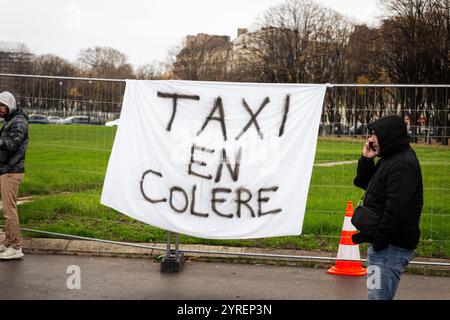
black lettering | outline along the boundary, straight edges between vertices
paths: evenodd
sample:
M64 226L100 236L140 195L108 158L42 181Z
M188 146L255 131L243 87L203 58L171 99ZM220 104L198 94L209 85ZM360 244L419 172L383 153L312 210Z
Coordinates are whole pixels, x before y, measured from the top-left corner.
M220 122L222 131L223 137L225 141L227 140L227 136L225 122L225 118L222 100L221 97L217 97L215 101L214 105L210 113L206 119L202 127L197 134L197 136L201 134L211 120L215 120ZM217 109L219 112L219 116L217 117L213 117L213 115L216 111Z
M170 189L170 201L169 201L171 208L175 211L179 213L184 213L186 210L188 206L188 196L183 188L176 186L175 186ZM183 209L177 209L173 203L173 195L175 191L180 192L184 195L185 203Z
M250 114L251 118L247 124L242 130L239 135L235 138L237 140L248 130L253 123L255 125L257 132L261 139L263 139L263 135L256 119L259 114L262 110L270 101L269 97L266 97L265 99L256 113L253 113L253 112L250 108L244 98L243 101L243 105L247 112Z
M212 175L205 176L198 173L192 170L192 166L193 164L197 164L201 166L205 166L207 165L205 162L196 160L194 158L194 154L195 150L199 150L203 152L215 153L215 150L209 149L203 147L199 147L194 144L191 148L191 154L190 163L188 167L188 173L189 175L193 175L201 178L209 180L212 179Z
M233 216L233 214L225 214L221 213L217 210L216 205L217 202L222 203L226 201L226 199L222 198L216 198L216 194L219 193L231 193L232 191L231 189L223 188L213 188L212 191L212 200L211 198L212 209L214 212L220 216L227 218L232 218Z
M240 147L236 156L236 158L234 172L229 161L227 157L226 150L222 148L222 154L221 161L218 167L215 180L216 183L220 181L223 167L224 162L225 163L232 178L235 182L238 180L241 157L242 151L242 147Z
M199 216L202 217L207 217L210 215L207 213L200 213L195 211L195 194L197 186L195 185L194 184L192 191L192 200L190 209L190 213L193 215Z
M281 209L277 209L265 212L262 212L262 207L261 203L264 202L269 202L270 198L266 197L262 198L261 195L262 192L275 192L279 189L277 188L279 187L275 186L271 188L261 188L258 192L258 217L269 214L276 214L282 211Z
M196 101L200 100L200 97L196 95L190 95L174 94L161 92L157 91L157 96L161 98L171 98L173 101L173 109L171 118L166 128L167 131L171 131L172 124L175 118L176 113L177 109L177 103L178 99L185 99L196 100Z
M237 196L237 200L234 201L237 203L237 217L240 218L241 216L241 205L245 205L251 213L251 217L255 217L255 215L254 211L250 205L247 203L251 200L252 196L251 192L248 190L242 187L236 190ZM242 193L246 193L247 195L247 199L242 199L241 195Z
M166 200L168 199L164 198L157 200L152 199L146 195L146 194L144 190L144 186L143 186L146 175L150 173L158 176L162 178L162 174L159 172L157 172L152 170L148 170L144 172L141 178L140 185L141 193L146 200L152 203L156 203L168 201Z
M287 120L288 112L289 114L290 99L290 95L287 95L285 99L284 111L282 123L279 132L279 137L280 137L284 134L285 126Z

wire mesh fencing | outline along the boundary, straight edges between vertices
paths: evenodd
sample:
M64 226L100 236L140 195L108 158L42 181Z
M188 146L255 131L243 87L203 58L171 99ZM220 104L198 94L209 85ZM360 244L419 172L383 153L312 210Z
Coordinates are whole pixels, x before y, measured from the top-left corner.
M22 227L88 237L130 242L164 242L166 233L162 230L135 221L100 204L100 196L117 125L114 121L119 118L125 86L125 81L104 79L36 76L0 74L0 91L8 90L15 95L18 105L30 115L29 144L26 161L26 173L20 192L21 201L19 209ZM449 85L329 85L324 103L318 143L302 235L298 236L239 241L226 241L199 239L181 235L181 243L192 243L322 250L331 257L336 254L347 201L358 202L364 192L353 185L357 162L367 135L366 124L380 117L392 113L401 115L404 119L420 162L424 179L424 206L421 221L421 242L417 252L419 256L450 258L450 155L448 146L450 114Z

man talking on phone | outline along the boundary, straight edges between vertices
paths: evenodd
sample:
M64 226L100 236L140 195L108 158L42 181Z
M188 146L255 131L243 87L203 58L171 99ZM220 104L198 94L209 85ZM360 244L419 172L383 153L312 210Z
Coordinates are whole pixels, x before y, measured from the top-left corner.
M400 280L401 275L411 259L418 244L420 236L419 222L423 204L423 190L421 170L417 156L409 143L409 137L406 126L401 117L396 115L390 115L379 119L368 125L369 136L363 148L363 153L358 162L357 175L354 180L354 185L367 191L363 195L362 213L371 212L377 217L373 232L361 231L352 237L353 242L357 244L365 242L370 243L367 255L368 276L379 276L380 280L369 283L368 277L368 298L375 300L392 300L395 296ZM381 158L375 163L375 157ZM360 221L364 222L364 213Z

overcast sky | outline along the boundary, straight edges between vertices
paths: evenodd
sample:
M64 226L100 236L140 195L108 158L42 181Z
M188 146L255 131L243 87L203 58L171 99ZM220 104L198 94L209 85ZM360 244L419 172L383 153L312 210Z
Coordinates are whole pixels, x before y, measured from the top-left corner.
M37 1L21 0L0 0L1 15L0 26L0 41L24 42L35 54L53 53L71 61L76 59L80 49L98 45L114 47L127 55L131 63L136 66L157 60L164 61L169 49L175 45L179 44L186 35L201 33L227 35L234 39L238 27L253 27L256 21L269 7L281 4L284 0L119 0L41 0ZM376 0L315 0L359 22L374 24L379 13Z

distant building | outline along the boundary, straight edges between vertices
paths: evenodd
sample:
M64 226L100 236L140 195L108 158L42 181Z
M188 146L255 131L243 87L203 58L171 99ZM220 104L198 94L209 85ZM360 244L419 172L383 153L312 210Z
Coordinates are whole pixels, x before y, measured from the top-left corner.
M190 35L186 37L185 44L176 56L176 60L173 66L173 71L176 78L194 80L222 80L223 73L226 73L226 67L231 46L230 37L221 35L211 35L202 33L195 35Z
M261 30L254 32L250 32L245 28L239 28L237 31L237 36L232 42L232 47L228 64L228 70L231 72L241 69L243 65L248 64L254 64L258 62L258 58L257 53L260 47L261 37L263 30Z
M31 60L33 56L29 49L26 45L22 43L12 42L0 41L0 74L25 74L29 72L31 65ZM12 78L4 77L0 76L0 91L2 91L12 87Z
M0 73L8 73L12 74L23 73L29 70L29 69L33 55L25 44L21 43L13 42L0 41Z
M255 54L260 38L260 31L254 32L250 32L244 28L237 29L237 36L232 42L229 36L204 34L190 35L186 37L185 47L181 49L176 58L174 65L174 75L179 78L183 79L198 80L228 80L230 75L237 71L241 71L244 64L251 64L257 62L257 57Z

